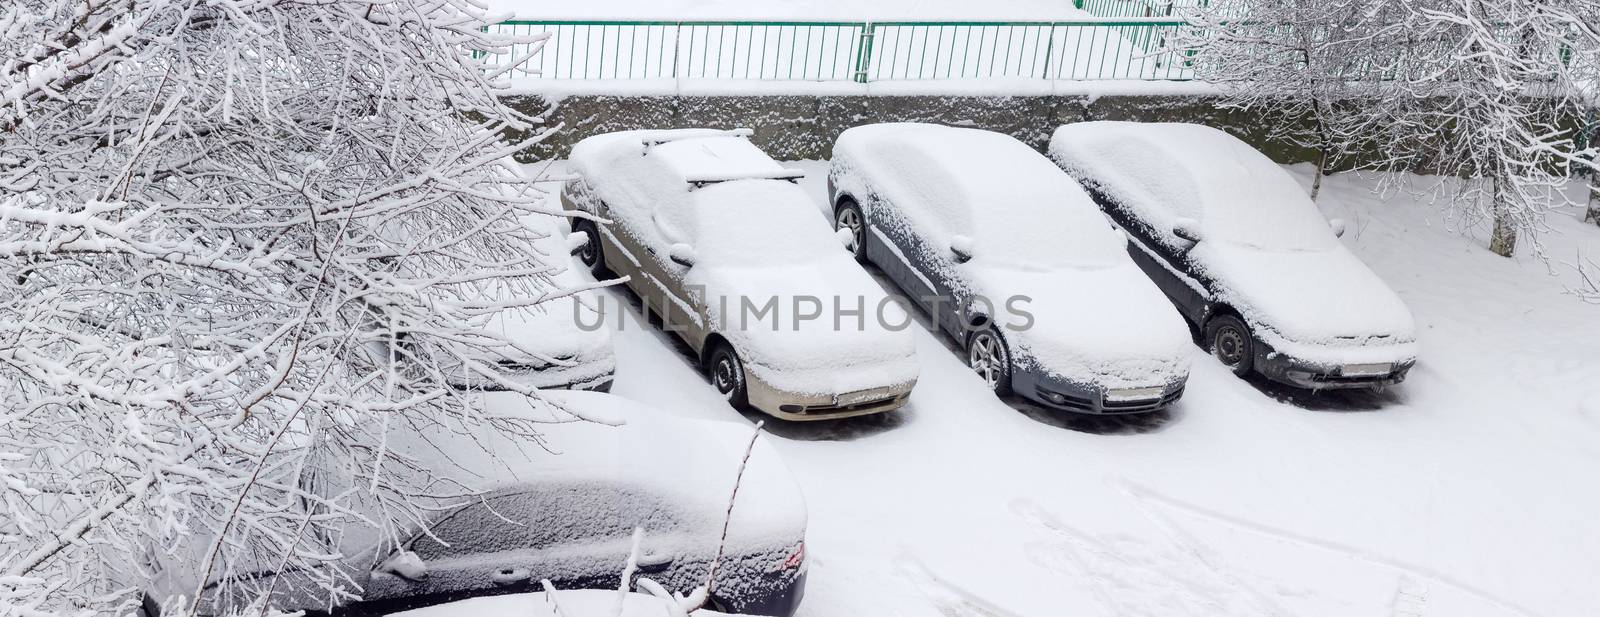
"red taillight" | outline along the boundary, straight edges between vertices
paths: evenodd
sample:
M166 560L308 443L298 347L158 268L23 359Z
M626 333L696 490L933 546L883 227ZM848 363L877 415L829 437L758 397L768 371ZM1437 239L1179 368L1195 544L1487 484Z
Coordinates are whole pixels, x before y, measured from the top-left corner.
M803 564L805 557L805 545L803 540L790 555L785 560L782 564L780 569L785 570L797 568Z

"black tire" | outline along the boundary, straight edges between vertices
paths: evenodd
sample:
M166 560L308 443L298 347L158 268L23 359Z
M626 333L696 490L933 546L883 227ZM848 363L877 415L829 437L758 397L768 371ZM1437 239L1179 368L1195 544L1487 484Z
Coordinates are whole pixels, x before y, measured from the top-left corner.
M731 346L723 342L718 342L707 359L706 366L707 375L712 385L736 408L745 408L748 404L747 380L742 362Z
M969 368L974 371L997 396L1005 396L1011 394L1012 390L1011 378L1012 370L1009 351L1004 340L996 329L991 326L986 328L969 332L965 346Z
M1236 375L1242 377L1249 375L1253 371L1254 353L1254 339L1246 323L1234 315L1225 313L1212 317L1208 322L1205 330L1207 349Z
M588 240L584 245L573 250L573 254L588 268L597 280L612 278L612 274L605 265L603 252L600 245L601 239L594 221L578 220L573 223L572 229L574 233L581 232L587 235Z
M840 229L850 228L853 238L853 245L849 248L856 261L863 264L867 263L866 240L867 226L865 217L857 203L853 199L846 197L840 201L835 213L834 227L836 231Z

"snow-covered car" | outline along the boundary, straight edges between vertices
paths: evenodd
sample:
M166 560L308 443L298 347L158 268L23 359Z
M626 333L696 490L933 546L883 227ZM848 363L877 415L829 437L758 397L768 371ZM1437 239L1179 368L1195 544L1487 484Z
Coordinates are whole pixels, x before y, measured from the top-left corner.
M1345 224L1325 219L1294 177L1254 148L1220 130L1197 125L1117 122L1089 122L1061 126L1048 146L1052 158L1087 188L1103 209L1132 237L1133 257L1187 319L1198 328L1211 352L1240 377L1255 371L1273 380L1310 389L1378 387L1402 382L1418 354L1412 315L1404 303L1379 277L1340 242Z
M309 583L304 572L275 572L273 556L225 567L236 579L257 580L256 590L271 588L273 602L282 609L327 610L331 606L353 615L382 614L484 595L540 590L543 579L562 589L616 589L633 550L635 528L642 530L634 574L684 594L705 585L720 553L706 606L730 612L786 617L795 611L804 591L806 507L799 488L773 448L743 424L681 419L612 394L575 391L544 392L539 401L512 391L466 393L480 400L484 417L497 418L497 427L442 419L427 426L390 426L384 446L408 462L384 466L392 474L415 474L415 484L460 494L460 498L442 499L429 518L401 529L375 530L364 524L305 540L326 545L306 548L341 555L342 592L362 597L352 605ZM211 539L197 532L183 546L158 556L159 569L145 595L149 600L192 595L202 574L196 563ZM350 489L351 479L326 470L301 480L306 489L330 496ZM239 608L247 598L201 597L200 614L218 614ZM537 436L502 429L520 422L536 428ZM370 504L369 519L383 521L382 504Z
M586 589L558 590L548 593L514 594L495 596L484 596L390 614L390 617L673 617L684 613L675 607L676 602L636 592L619 595L615 590ZM733 614L704 609L688 613L694 617L739 617Z
M531 306L502 309L486 319L484 328L509 343L492 349L493 358L463 348L462 353L483 365L494 366L499 377L524 385L545 389L570 389L608 391L612 383L616 363L611 329L604 327L589 327L585 325L603 323L596 292L588 290L567 294L565 290L578 289L585 283L574 268L568 266L571 252L561 228L567 224L555 215L528 214L520 220L538 236L529 249L547 256L559 268L549 276L548 287L555 296ZM499 389L498 382L473 372L462 363L442 369L451 385L459 388ZM490 295L511 302L513 292L500 288L490 290Z
M837 140L828 184L838 230L848 230L857 259L876 265L966 350L969 364L997 394L1014 393L1053 408L1097 414L1149 412L1169 405L1180 398L1189 372L1188 335L1179 316L1128 256L1125 241L1077 184L1042 155L1012 137L987 131L923 124L880 124L847 129Z
M746 405L785 420L819 420L878 413L896 409L906 401L918 375L914 338L902 327L906 314L852 261L836 236L795 181L800 173L783 167L749 142L747 131L689 130L631 131L589 137L574 146L570 159L574 176L563 192L563 207L594 218L577 220L573 228L599 241L578 255L602 277L612 273L626 277L628 286L698 357L714 386L736 406Z

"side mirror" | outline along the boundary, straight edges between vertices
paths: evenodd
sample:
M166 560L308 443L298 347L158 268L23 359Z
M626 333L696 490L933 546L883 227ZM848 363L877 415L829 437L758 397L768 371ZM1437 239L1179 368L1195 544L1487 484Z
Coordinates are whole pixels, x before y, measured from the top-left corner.
M951 239L950 251L954 256L957 263L964 263L971 260L973 252L973 240L969 236L961 235L955 235Z
M586 231L573 231L566 237L566 243L568 251L575 254L590 243L591 239Z
M1173 235L1183 240L1192 244L1197 244L1202 240L1202 236L1199 223L1193 219L1185 218L1179 218L1174 223L1172 230Z
M685 267L692 267L696 260L695 252L690 245L682 243L675 243L670 246L668 256L671 261Z
M1336 237L1342 237L1345 233L1347 229L1347 223L1342 219L1336 218L1330 220L1329 224L1333 232Z

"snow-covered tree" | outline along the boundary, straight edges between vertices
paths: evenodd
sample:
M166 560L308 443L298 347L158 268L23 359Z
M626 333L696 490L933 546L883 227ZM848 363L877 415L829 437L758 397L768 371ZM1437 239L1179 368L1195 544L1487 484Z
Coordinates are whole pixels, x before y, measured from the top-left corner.
M0 578L0 616L105 611L133 596L120 590L148 557L197 537L216 536L196 558L221 577L247 558L311 571L333 555L316 539L356 523L389 532L427 508L426 490L405 480L406 455L384 449L384 428L399 422L427 423L449 415L480 422L468 397L443 385L441 367L495 374L472 360L506 349L506 343L477 327L494 310L562 294L547 281L559 261L529 250L531 232L517 217L555 210L500 161L524 145L505 142L503 130L538 131L539 121L503 106L499 78L512 42L536 54L538 39L488 33L483 9L470 0L12 0L0 8ZM355 478L352 490L329 497L306 489L309 480L334 468ZM349 504L362 498L382 503L386 517L357 519ZM251 580L224 581L223 593L252 594ZM501 422L503 430L533 432L535 427ZM473 58L500 53L496 69Z
M1346 30L1358 24L1360 0L1330 0L1324 3L1305 0L1223 0L1202 11L1191 9L1187 13L1193 27L1180 30L1180 37L1173 42L1178 48L1192 53L1197 78L1221 86L1227 96L1222 105L1260 114L1269 131L1268 138L1285 141L1318 152L1311 196L1315 201L1327 170L1339 160L1349 136L1337 134L1345 125L1341 116L1350 110L1339 103L1350 100L1361 73L1369 68L1365 51L1353 47ZM1260 17L1242 20L1233 16L1249 9Z
M1212 5L1216 15L1233 15L1237 4L1249 4L1248 20L1194 15L1196 28L1185 44L1194 51L1199 76L1223 85L1235 105L1271 110L1283 117L1300 118L1315 127L1304 140L1349 162L1377 169L1426 171L1467 181L1438 183L1455 188L1441 200L1464 225L1490 224L1490 249L1511 256L1519 236L1536 237L1552 204L1563 203L1565 186L1583 166L1592 165L1592 150L1578 140L1578 121L1593 103L1600 38L1600 0L1225 0Z

